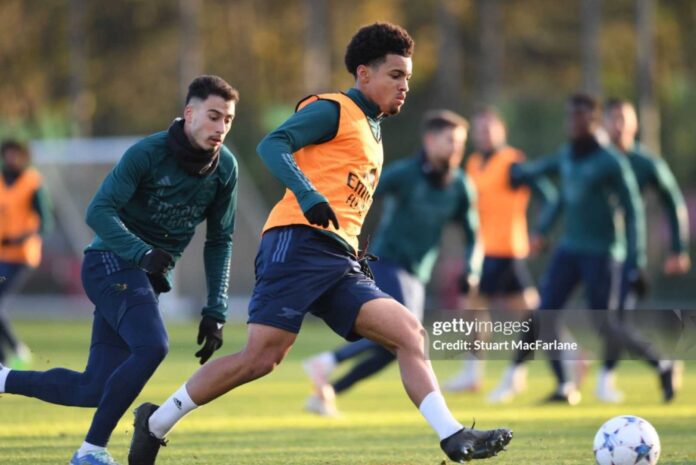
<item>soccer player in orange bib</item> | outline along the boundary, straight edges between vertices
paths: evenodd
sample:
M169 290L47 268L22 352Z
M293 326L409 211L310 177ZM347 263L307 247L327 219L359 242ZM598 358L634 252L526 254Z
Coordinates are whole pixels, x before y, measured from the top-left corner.
M523 184L511 182L510 171L512 166L524 162L525 156L523 152L507 144L506 126L499 113L491 107L483 107L474 114L472 134L476 151L469 156L465 170L477 189L481 241L484 254L478 291L469 293L467 301L469 308L488 309L494 304L496 308L519 312L536 308L540 299L527 265L527 258L530 252L530 243L527 220L527 211L531 195L536 195L540 200L540 219L551 214L556 197L556 190L547 178L539 177ZM475 354L465 361L460 372L443 385L445 389L451 391L474 391L479 389L482 382L483 362ZM515 373L510 373L498 389L490 394L494 402L509 389L520 391L524 386L525 372L521 369ZM468 290L468 283L462 283L462 291Z
M0 364L5 363L14 368L26 368L31 358L31 352L16 336L2 307L2 300L17 284L28 269L37 267L41 261L42 237L51 229L52 221L50 202L40 174L36 169L30 166L31 158L29 151L25 145L13 140L5 140L0 148L2 171L0 175ZM7 358L5 348L10 349L12 355Z
M439 437L441 447L450 459L457 462L494 456L512 439L512 431L505 429L482 431L465 428L452 416L440 391L430 363L424 356L425 332L417 317L375 285L365 260L358 254L358 236L382 170L382 148L379 122L385 117L398 114L405 100L412 71L413 41L403 28L387 23L376 23L359 29L348 46L345 57L346 67L355 79L355 86L345 93L334 93L308 97L300 102L297 112L261 142L257 150L268 167L287 188L285 195L274 207L265 225L256 261L256 284L249 307L247 346L238 353L219 358L205 365L160 407L145 403L136 410L135 430L129 458L130 465L152 465L164 437L179 420L192 410L211 401L241 385L268 374L281 362L294 343L305 315L311 312L324 320L335 332L349 340L365 337L386 347L395 353L406 392Z

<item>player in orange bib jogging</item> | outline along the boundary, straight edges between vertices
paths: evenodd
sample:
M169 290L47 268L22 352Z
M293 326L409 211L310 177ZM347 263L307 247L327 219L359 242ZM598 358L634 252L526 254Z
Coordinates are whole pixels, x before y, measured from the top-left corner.
M493 456L511 440L512 432L506 429L480 431L464 428L451 414L440 391L430 363L424 355L425 332L418 319L403 306L379 289L369 275L369 269L358 253L358 237L382 169L382 148L379 124L383 117L398 114L405 101L412 70L413 41L403 28L387 23L376 23L359 30L348 45L345 57L346 67L355 79L355 86L347 92L313 96L301 101L295 114L260 143L258 152L269 168L287 187L285 195L273 209L266 223L256 261L256 284L249 307L247 346L238 353L217 359L205 365L161 406L143 404L136 411L135 430L129 458L130 465L152 465L162 440L175 424L189 412L246 383L270 373L283 359L294 343L305 315L310 312L321 318L337 333L349 340L366 337L395 352L406 392L440 438L442 448L450 459L457 462Z
M27 269L37 267L41 260L42 236L51 229L52 221L50 203L39 172L30 166L31 156L26 146L14 140L5 140L0 148L2 172L0 176L0 364L7 362L11 368L25 368L31 357L31 352L16 336L2 307L2 300L7 293L16 286ZM12 356L7 358L5 348L10 349Z

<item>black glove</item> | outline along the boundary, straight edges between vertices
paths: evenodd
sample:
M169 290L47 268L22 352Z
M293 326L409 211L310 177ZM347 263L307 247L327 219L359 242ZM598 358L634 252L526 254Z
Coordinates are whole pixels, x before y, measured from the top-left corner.
M174 265L174 261L173 256L161 249L154 248L146 252L140 262L140 267L147 272L151 274L163 274L170 270Z
M335 229L339 229L339 224L334 211L327 202L322 202L315 205L305 212L304 215L310 224L327 228L331 222Z
M374 275L369 265L369 261L378 261L379 259L378 257L372 254L364 252L359 252L358 258L358 262L360 266L361 272L370 279L374 281L375 279Z
M148 273L147 275L153 289L156 294L159 294L169 292L171 289L171 285L167 279L165 274L161 273L151 274L153 273Z
M195 353L195 356L200 358L200 365L204 364L212 355L216 351L223 345L223 329L224 323L207 315L202 317L202 319L199 325L199 330L196 343L204 345L201 349Z
M468 273L462 273L459 277L457 282L460 295L468 295L471 289L470 277Z
M635 293L636 297L641 299L646 297L650 290L650 284L644 270L639 268L634 269L629 271L627 277L628 283L628 287L629 291Z

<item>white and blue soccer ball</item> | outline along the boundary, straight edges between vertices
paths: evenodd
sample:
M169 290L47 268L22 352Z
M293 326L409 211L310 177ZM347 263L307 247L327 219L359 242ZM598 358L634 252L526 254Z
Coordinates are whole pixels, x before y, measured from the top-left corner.
M647 421L639 417L630 415L622 415L611 419L603 424L595 435L593 449L597 465L653 465L657 464L661 450L660 439L654 427Z

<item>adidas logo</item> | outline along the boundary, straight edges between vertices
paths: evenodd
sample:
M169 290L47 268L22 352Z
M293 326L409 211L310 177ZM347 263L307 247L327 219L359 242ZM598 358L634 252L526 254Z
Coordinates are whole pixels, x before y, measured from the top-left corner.
M157 181L157 185L162 186L171 186L172 184L172 183L168 175L166 175L159 180Z
M180 410L182 409L182 403L179 399L175 398L173 398L173 401L176 407Z

